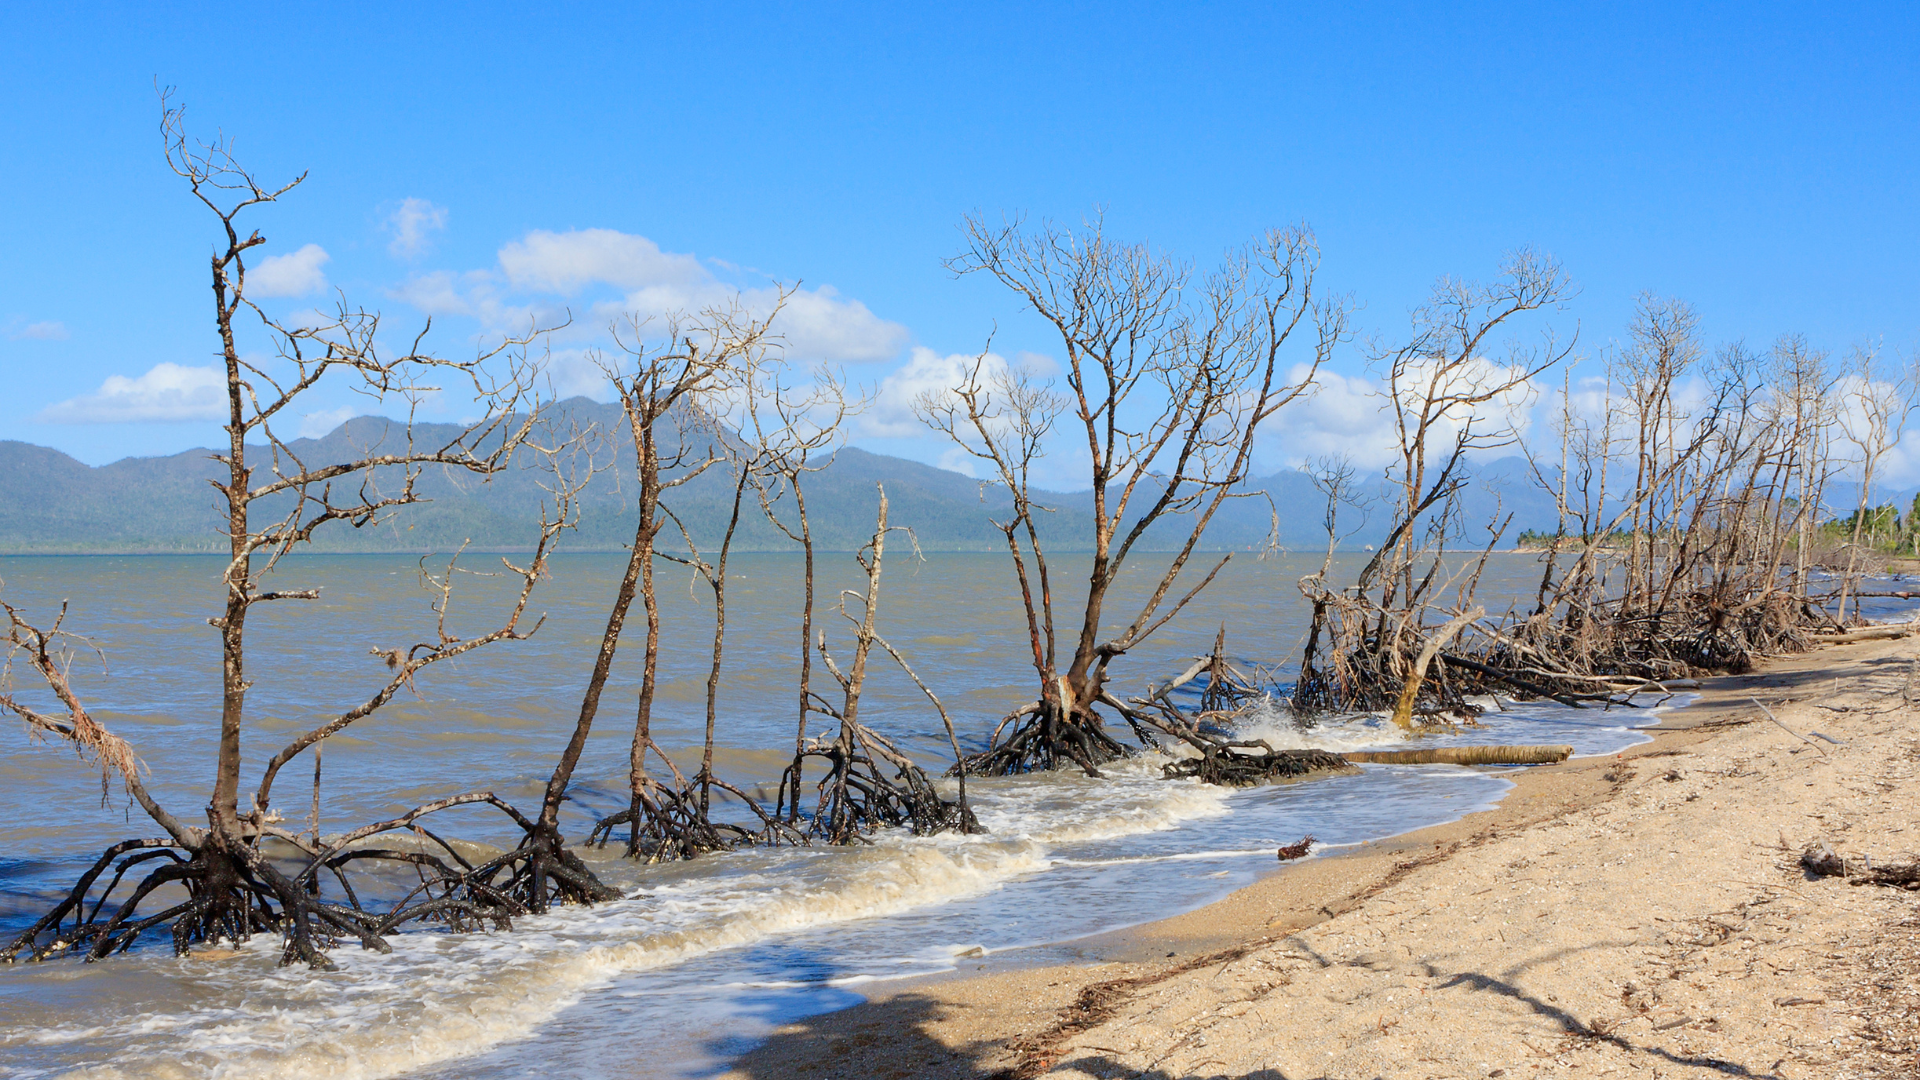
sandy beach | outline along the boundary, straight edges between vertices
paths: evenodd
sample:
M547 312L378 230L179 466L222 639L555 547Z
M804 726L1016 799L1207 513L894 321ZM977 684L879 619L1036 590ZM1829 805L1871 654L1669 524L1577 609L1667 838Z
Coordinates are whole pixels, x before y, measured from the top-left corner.
M724 1075L730 1078L867 1077L1259 1078L1269 1080L1579 1076L1840 1078L1920 1075L1920 892L1811 875L1799 865L1804 846L1821 839L1858 866L1910 859L1920 847L1920 816L1913 779L1920 760L1916 638L1829 647L1709 683L1693 706L1668 713L1653 741L1613 757L1514 771L1516 786L1495 809L1351 851L1289 866L1208 908L1079 943L1084 964L1007 970L991 961L947 978L886 986L863 1005L782 1028ZM1766 701L1781 723L1770 722L1748 699Z

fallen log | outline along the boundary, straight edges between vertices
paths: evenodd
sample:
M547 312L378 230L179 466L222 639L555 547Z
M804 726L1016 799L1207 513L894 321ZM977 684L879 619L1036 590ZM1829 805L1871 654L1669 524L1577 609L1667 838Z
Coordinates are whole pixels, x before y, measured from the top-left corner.
M1559 763L1571 755L1573 747L1565 745L1483 745L1427 748L1419 750L1355 751L1340 754L1347 761L1353 763L1487 765L1518 765Z
M1910 635L1914 629L1913 624L1899 624L1874 627L1838 633L1813 635L1814 642L1822 644L1842 644L1903 638Z
M1304 776L1315 773L1337 773L1357 771L1339 755L1318 749L1274 750L1261 739L1231 743L1215 739L1210 746L1190 739L1201 749L1201 756L1178 759L1162 766L1165 779L1197 778L1205 782L1225 786L1246 787L1284 778Z

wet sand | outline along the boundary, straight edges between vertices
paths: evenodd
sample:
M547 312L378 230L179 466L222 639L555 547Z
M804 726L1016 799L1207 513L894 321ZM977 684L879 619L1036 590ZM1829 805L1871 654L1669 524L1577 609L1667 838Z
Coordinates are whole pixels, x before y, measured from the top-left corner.
M1836 646L1773 662L1755 674L1711 680L1694 705L1668 714L1654 741L1611 757L1508 772L1518 785L1493 811L1284 868L1211 906L1144 926L1075 943L1085 963L1016 969L1017 957L984 958L972 972L881 987L866 1004L783 1027L723 1075L732 1078L1236 1077L1264 1080L1546 1076L1835 1078L1920 1075L1914 987L1920 979L1920 893L1808 876L1797 863L1803 845L1822 837L1844 855L1885 863L1920 850L1920 802L1913 780L1920 753L1913 680L1920 638ZM1748 698L1765 700L1790 731L1764 719Z

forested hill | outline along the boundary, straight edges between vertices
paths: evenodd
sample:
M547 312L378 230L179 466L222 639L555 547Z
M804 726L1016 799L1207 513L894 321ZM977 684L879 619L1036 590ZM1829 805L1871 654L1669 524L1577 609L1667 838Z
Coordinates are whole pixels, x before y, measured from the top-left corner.
M224 550L212 481L224 472L206 449L89 467L59 451L18 441L0 441L0 553L186 553ZM823 549L850 550L863 543L873 527L876 482L886 484L892 523L912 527L922 547L931 550L1001 550L1006 542L989 518L1005 515L1007 495L966 476L899 458L847 448L805 482L815 539ZM342 523L320 531L316 551L446 551L468 540L477 549L515 549L530 544L550 476L523 462L489 480L434 468L419 485L432 501L400 509L380 523L357 530ZM1262 546L1278 513L1280 545L1295 550L1324 549L1323 498L1302 473L1282 472L1250 483L1247 498L1230 500L1209 526L1205 548L1240 551ZM619 409L577 397L559 406L569 426L595 424L615 434L581 502L579 529L563 542L569 550L618 550L632 538L634 517L630 442L619 432ZM1522 463L1504 460L1483 468L1464 510L1473 542L1485 540L1481 520L1491 517L1496 503L1516 512L1509 538L1525 527L1552 527L1552 503L1526 483ZM309 466L347 460L371 450L396 450L405 429L390 420L362 416L321 438L295 440L290 446ZM730 510L732 484L717 468L671 493L670 504L699 540L716 539ZM1057 550L1084 550L1090 545L1091 499L1085 492L1043 495L1050 512L1040 515L1041 538ZM736 544L742 550L786 549L791 543L762 518L751 495ZM1346 509L1341 527L1347 549L1378 540L1385 511L1377 505L1370 514ZM1148 534L1146 547L1169 548L1184 539L1186 519L1172 519ZM449 441L461 431L453 425L418 425L417 442ZM253 459L264 475L270 459L259 447ZM390 490L394 476L379 479Z

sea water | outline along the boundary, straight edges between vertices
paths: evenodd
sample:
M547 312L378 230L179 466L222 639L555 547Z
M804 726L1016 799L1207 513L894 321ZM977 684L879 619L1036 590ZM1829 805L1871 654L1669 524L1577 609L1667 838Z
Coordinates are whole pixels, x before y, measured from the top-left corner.
M968 783L985 834L919 838L887 832L858 847L743 850L665 866L637 867L608 850L587 857L624 900L517 920L512 932L395 934L388 956L342 945L330 974L277 966L279 943L262 935L227 959L176 959L162 942L101 964L58 963L0 968L0 1076L516 1077L530 1073L671 1077L707 1074L776 1023L857 1002L862 985L980 963L1058 960L1076 939L1203 906L1275 868L1274 848L1312 834L1323 853L1489 808L1511 784L1497 770L1367 765L1358 773L1231 790L1163 778L1152 754L1088 777L1069 772ZM325 744L319 828L332 833L456 791L486 789L531 806L567 735L622 558L563 556L533 604L548 619L536 635L428 670L412 694ZM218 708L218 642L204 621L219 600L217 559L160 557L0 559L7 600L42 614L67 599L69 625L101 649L75 670L97 716L128 738L150 766L154 794L183 818L203 806ZM383 677L375 651L432 639L435 618L414 561L385 555L299 559L280 572L288 587L321 586L321 602L262 609L255 615L247 773L288 739L365 697ZM1032 693L1023 622L1004 559L941 554L888 564L879 625L947 704L970 748ZM106 843L156 830L61 746L32 746L23 732L0 766L0 930L30 924ZM717 768L740 785L766 787L791 755L797 706L799 559L774 554L735 557ZM1180 670L1227 626L1229 653L1280 672L1299 649L1305 611L1294 583L1319 560L1241 557L1163 634L1114 665L1123 693ZM661 588L667 637L654 731L684 767L697 758L712 623L701 585L667 575ZM1567 743L1580 754L1617 753L1678 700L1649 697L1611 711L1494 701L1477 727L1423 737L1420 743ZM611 685L564 824L579 839L597 816L621 807L635 680L627 663ZM952 757L939 718L900 674L877 667L862 714L935 769ZM1279 747L1350 749L1405 745L1400 732L1376 716L1324 722L1304 730L1270 710L1245 728ZM451 632L483 633L505 604L510 577L472 577L456 595ZM293 820L311 810L312 764L302 756L278 780L273 801ZM1481 591L1523 591L1538 568L1530 556L1499 556ZM511 841L502 820L465 810L437 828L477 842ZM860 584L850 556L822 555L820 596ZM830 598L817 619L843 660L851 635ZM1108 618L1123 625L1150 580L1124 581ZM1055 586L1070 613L1072 585Z

